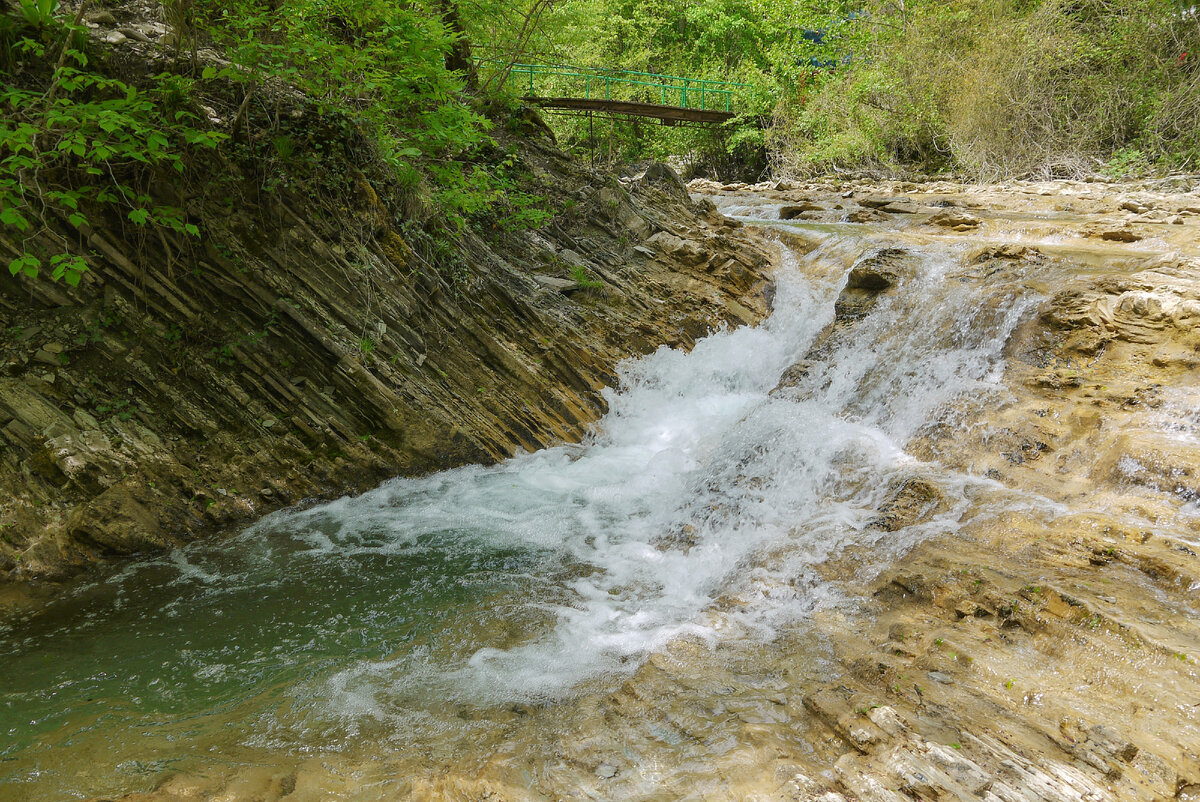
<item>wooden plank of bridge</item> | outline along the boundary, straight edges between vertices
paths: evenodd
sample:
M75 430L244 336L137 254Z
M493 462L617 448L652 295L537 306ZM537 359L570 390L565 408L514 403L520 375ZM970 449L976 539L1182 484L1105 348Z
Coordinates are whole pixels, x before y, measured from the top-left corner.
M595 98L582 98L560 97L550 98L526 96L525 101L543 108L576 111L587 111L620 115L657 118L668 124L679 122L717 124L728 121L735 116L732 112L724 111L695 109L633 101L626 101Z

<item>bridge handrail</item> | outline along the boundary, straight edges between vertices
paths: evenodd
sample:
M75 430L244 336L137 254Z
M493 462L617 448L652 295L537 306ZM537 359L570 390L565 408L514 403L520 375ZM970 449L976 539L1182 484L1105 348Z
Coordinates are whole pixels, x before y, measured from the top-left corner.
M596 68L567 65L551 65L514 63L506 65L510 75L528 76L528 93L536 96L535 78L585 78L584 97L592 99L592 80L604 81L605 99L611 99L612 84L659 89L661 105L667 105L669 91L672 101L678 92L679 108L714 110L707 100L715 95L718 102L723 101L725 111L732 111L732 100L735 89L749 87L749 84L709 79L702 79L613 68ZM623 76L655 79L645 81ZM485 62L499 62L494 59L480 59Z

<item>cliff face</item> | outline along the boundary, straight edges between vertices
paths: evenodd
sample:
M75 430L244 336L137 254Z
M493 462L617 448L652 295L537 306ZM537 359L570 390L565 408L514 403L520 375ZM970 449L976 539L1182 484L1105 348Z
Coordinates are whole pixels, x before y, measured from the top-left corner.
M689 196L674 175L660 169L625 184L585 171L542 140L524 143L522 159L557 216L543 229L469 236L454 270L430 266L409 247L376 188L361 172L336 178L352 201L331 215L330 204L300 193L252 194L244 205L192 201L187 212L205 231L198 245L138 235L117 225L85 229L83 245L91 252L91 267L78 289L24 278L0 281L0 576L62 578L97 559L169 547L307 498L336 496L368 487L391 475L420 473L578 438L604 408L600 392L618 360L667 344L686 347L716 325L754 323L769 308L768 244Z

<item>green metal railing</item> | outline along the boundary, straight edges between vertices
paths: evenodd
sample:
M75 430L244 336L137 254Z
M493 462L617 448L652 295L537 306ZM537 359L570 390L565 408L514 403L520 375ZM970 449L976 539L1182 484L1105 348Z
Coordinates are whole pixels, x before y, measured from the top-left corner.
M509 68L510 80L515 81L528 95L538 97L581 97L585 99L596 99L644 102L689 109L732 112L736 89L747 88L747 84L616 69L578 67L565 65L513 64Z

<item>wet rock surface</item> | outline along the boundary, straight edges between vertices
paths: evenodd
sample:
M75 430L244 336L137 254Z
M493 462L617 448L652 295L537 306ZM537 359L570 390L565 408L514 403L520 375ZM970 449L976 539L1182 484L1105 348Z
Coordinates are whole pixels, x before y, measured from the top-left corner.
M853 336L878 303L897 303L922 287L904 267L911 253L932 241L954 243L950 279L975 288L983 320L1007 301L999 280L1019 277L1045 298L1007 341L999 391L950 403L904 445L912 463L886 487L860 525L880 538L822 560L814 569L844 596L766 638L732 637L712 643L683 636L666 645L615 690L581 690L567 703L511 706L502 723L452 755L384 755L363 752L277 760L271 767L215 766L206 772L169 774L152 792L126 795L125 802L219 799L303 800L338 797L418 799L668 799L849 801L860 800L1193 800L1200 794L1200 628L1200 519L1197 478L1200 461L1200 320L1200 227L1192 181L1161 188L1051 182L994 187L813 184L786 188L722 188L692 183L693 191L715 192L717 206L762 204L764 220L775 205L813 203L818 226L864 219L868 227L893 226L894 252L870 252L852 264L833 266L840 307L810 353L786 370L774 394L802 393L830 341ZM1184 224L1127 223L1139 231L1158 224L1162 232L1134 241L1096 237L1134 212L1118 199L1133 197L1143 207L1178 211ZM738 610L758 594L803 594L815 587L798 575L793 584L763 585L713 603L711 617L736 630ZM928 222L949 204L970 209L979 222L967 231ZM52 409L33 404L28 414L45 427L64 424ZM888 214L901 192L919 212ZM688 531L669 536L675 548L694 545ZM66 475L74 463L49 457L47 464ZM846 191L880 204L853 206Z
M525 157L564 213L542 230L468 241L469 262L454 276L418 263L367 180L357 179L359 207L347 211L367 232L362 238L298 201L212 214L203 246L184 258L163 243L124 240L113 230L88 233L97 257L78 290L17 277L0 285L0 488L0 580L65 579L97 560L165 549L304 499L333 497L373 486L386 477L496 459L579 436L604 409L600 389L612 381L615 362L666 344L685 348L717 326L754 324L768 312L770 244L690 198L665 166L624 184L586 172L549 146L534 142Z
M1196 412L1200 342L1195 309L1200 287L1196 218L1183 236L1156 237L1136 221L1112 227L1101 210L1185 209L1194 195L1143 191L1138 202L1115 202L1111 193L1062 184L1040 190L1057 203L1015 203L1009 215L1056 218L1057 246L986 244L968 263L978 267L961 279L979 283L981 303L986 303L988 276L1034 264L1055 263L1040 312L1018 330L1006 347L1006 396L944 411L943 420L913 440L908 449L921 460L993 479L998 485L972 501L958 535L924 541L875 580L860 585L862 553L825 564L824 574L844 578L872 601L850 616L830 615L815 626L832 639L841 677L804 695L806 710L845 745L842 756L817 763L791 780L793 799L1027 799L1162 800L1187 798L1200 773L1200 658L1194 609L1200 535L1195 472L1200 456ZM941 498L936 479L919 473L888 492L872 525L894 530L921 523ZM1044 506L992 520L973 515L1012 491L1047 499ZM987 191L966 191L956 201L1004 213ZM1108 247L1141 246L1139 252L1099 251L1088 243L1096 235ZM1065 196L1077 217L1055 215Z

